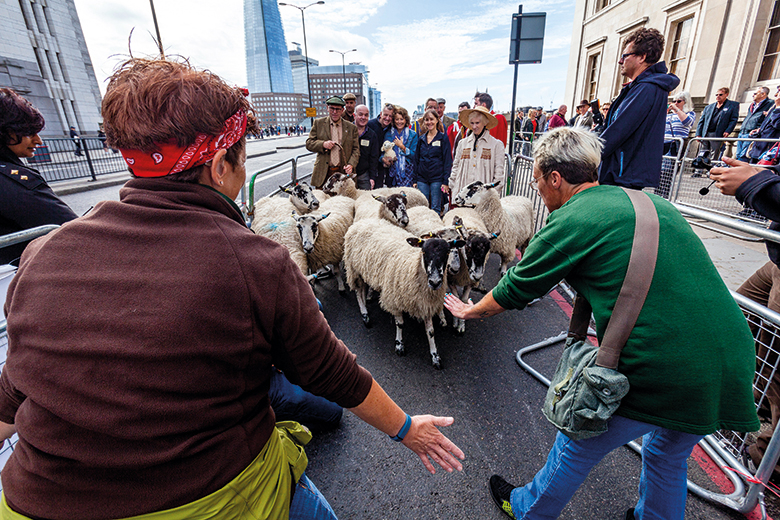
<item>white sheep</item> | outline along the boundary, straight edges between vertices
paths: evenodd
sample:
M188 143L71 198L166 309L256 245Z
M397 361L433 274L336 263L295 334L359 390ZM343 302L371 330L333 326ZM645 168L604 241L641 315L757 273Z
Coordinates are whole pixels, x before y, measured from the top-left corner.
M383 219L388 221L397 226L404 227L408 224L408 217L406 209L406 196L402 194L394 194L387 196L375 195L371 192L366 192L355 201L355 208L354 221L366 219Z
M443 216L443 222L458 230L465 242L464 246L458 249L461 259L459 272L453 273L448 273L448 281L451 293L459 295L462 301L468 302L471 290L479 285L483 277L492 242L501 232L488 233L482 219L474 209L461 207L450 210ZM465 320L453 317L453 325L458 333L462 334L465 330Z
M300 181L289 187L279 186L280 190L289 195L289 200L293 205L299 214L304 214L318 210L320 201L315 194L315 190L306 182Z
M498 192L495 188L500 183L485 184L480 181L474 181L462 189L455 198L455 203L459 206L472 206L482 219L489 233L495 233L500 232L500 236L491 241L491 251L501 255L501 277L505 274L509 264L515 257L515 251L524 252L534 232L534 213L532 201L522 196L508 196L500 199Z
M379 188L374 190L363 190L357 189L355 182L355 174L346 174L337 172L330 176L323 186L324 193L330 196L341 195L349 197L356 200L361 196L370 193L386 196L393 194L404 193L407 197L407 207L423 206L428 207L429 203L428 199L418 190L414 188L408 187Z
M378 219L366 219L354 222L345 236L344 261L348 286L356 292L361 315L366 325L370 324L366 303L366 287L369 286L381 292L379 302L382 309L394 316L396 327L395 352L402 356L405 352L402 334L404 312L424 322L429 344L429 349L434 367L441 368L441 360L436 348L432 318L442 311L446 285L445 267L450 248L462 246L462 241L454 241L450 244L439 238L421 239L384 220Z
M313 248L307 252L308 266L312 273L327 265L332 265L338 284L338 289L341 294L345 294L346 290L340 270L340 265L344 252L344 236L353 222L355 201L346 197L337 196L326 199L320 206L320 211L329 218L315 222L317 234L315 234Z
M251 228L255 234L268 238L286 247L292 259L300 269L304 276L308 276L308 263L300 235L297 229L297 223L293 216L295 212L294 207L288 199L280 197L265 197L257 201L255 208L255 213Z

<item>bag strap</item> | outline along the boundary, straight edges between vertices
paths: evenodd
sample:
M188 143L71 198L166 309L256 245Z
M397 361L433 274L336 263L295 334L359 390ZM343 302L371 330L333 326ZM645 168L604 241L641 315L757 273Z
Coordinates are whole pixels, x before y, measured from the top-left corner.
M657 258L659 238L659 219L652 200L642 191L623 188L635 210L636 220L631 254L625 277L597 355L596 365L613 369L617 368L621 352L632 330L641 311L652 281ZM570 325L569 336L584 340L592 311L590 304L582 296L577 295Z

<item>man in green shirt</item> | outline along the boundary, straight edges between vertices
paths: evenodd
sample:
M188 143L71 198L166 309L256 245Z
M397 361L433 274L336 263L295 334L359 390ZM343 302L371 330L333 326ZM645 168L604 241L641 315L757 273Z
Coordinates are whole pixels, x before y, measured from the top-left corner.
M660 223L658 257L647 299L621 354L618 370L629 378L630 390L610 421L607 433L575 442L559 432L545 466L526 487L513 487L497 475L490 479L491 494L498 505L512 518L555 519L590 471L608 452L643 435L643 466L637 504L625 518L682 520L684 516L687 466L685 461L700 438L719 429L753 431L759 428L752 393L755 353L750 328L699 240L677 210L664 199L651 195ZM520 263L513 267L492 291L475 305L448 295L444 303L454 316L465 319L486 317L511 309L521 309L565 278L592 306L598 337L601 341L625 276L633 242L635 219L633 207L626 193L617 186L601 186L596 182L602 144L595 135L584 130L564 127L545 134L535 148L532 186L538 190L550 213L546 224L531 241Z

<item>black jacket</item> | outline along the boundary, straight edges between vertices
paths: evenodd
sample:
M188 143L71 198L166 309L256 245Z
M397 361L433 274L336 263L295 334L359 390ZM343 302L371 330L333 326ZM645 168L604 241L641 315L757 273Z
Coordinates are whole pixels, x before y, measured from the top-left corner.
M715 131L716 137L723 137L723 133L730 134L734 129L738 120L739 110L739 103L734 101L726 100L723 107L717 115ZM697 126L696 137L705 137L718 103L714 103L707 106L704 110Z
M380 143L376 133L372 129L367 126L364 133L358 136L360 151L360 155L356 171L357 176L360 181L364 179L377 181L378 175Z
M740 130L740 135L747 135L751 131L760 127L766 117L764 113L770 111L773 105L773 100L766 98L754 108L753 112L748 112L743 121Z
M764 170L758 174L751 177L740 185L735 194L736 199L772 221L769 228L774 231L780 231L780 177L778 173L780 166L775 166L770 169ZM780 268L780 244L768 240L766 241L769 259Z
M780 137L780 109L773 106L759 128L759 132L750 137L765 139L772 139ZM760 159L761 155L774 144L770 142L754 142L751 146L748 153L749 157L756 159Z
M6 146L0 146L0 236L47 224L62 224L78 217L61 199L60 200L37 171L28 167ZM6 264L18 259L28 243L24 243L0 249L0 264Z

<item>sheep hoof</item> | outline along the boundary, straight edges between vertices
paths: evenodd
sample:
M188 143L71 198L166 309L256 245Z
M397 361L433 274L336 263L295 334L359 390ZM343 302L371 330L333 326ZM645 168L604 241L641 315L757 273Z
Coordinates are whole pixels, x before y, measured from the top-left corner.
M456 334L459 336L463 336L465 332L465 323L459 323L457 327L456 328Z
M432 354L432 363L434 368L438 370L441 370L441 360L439 355L437 354Z
M367 313L365 314L361 314L362 319L366 328L371 328L372 325L368 314Z
M405 348L403 343L398 341L396 341L395 349L395 353L399 356L404 356L406 352L405 353Z

